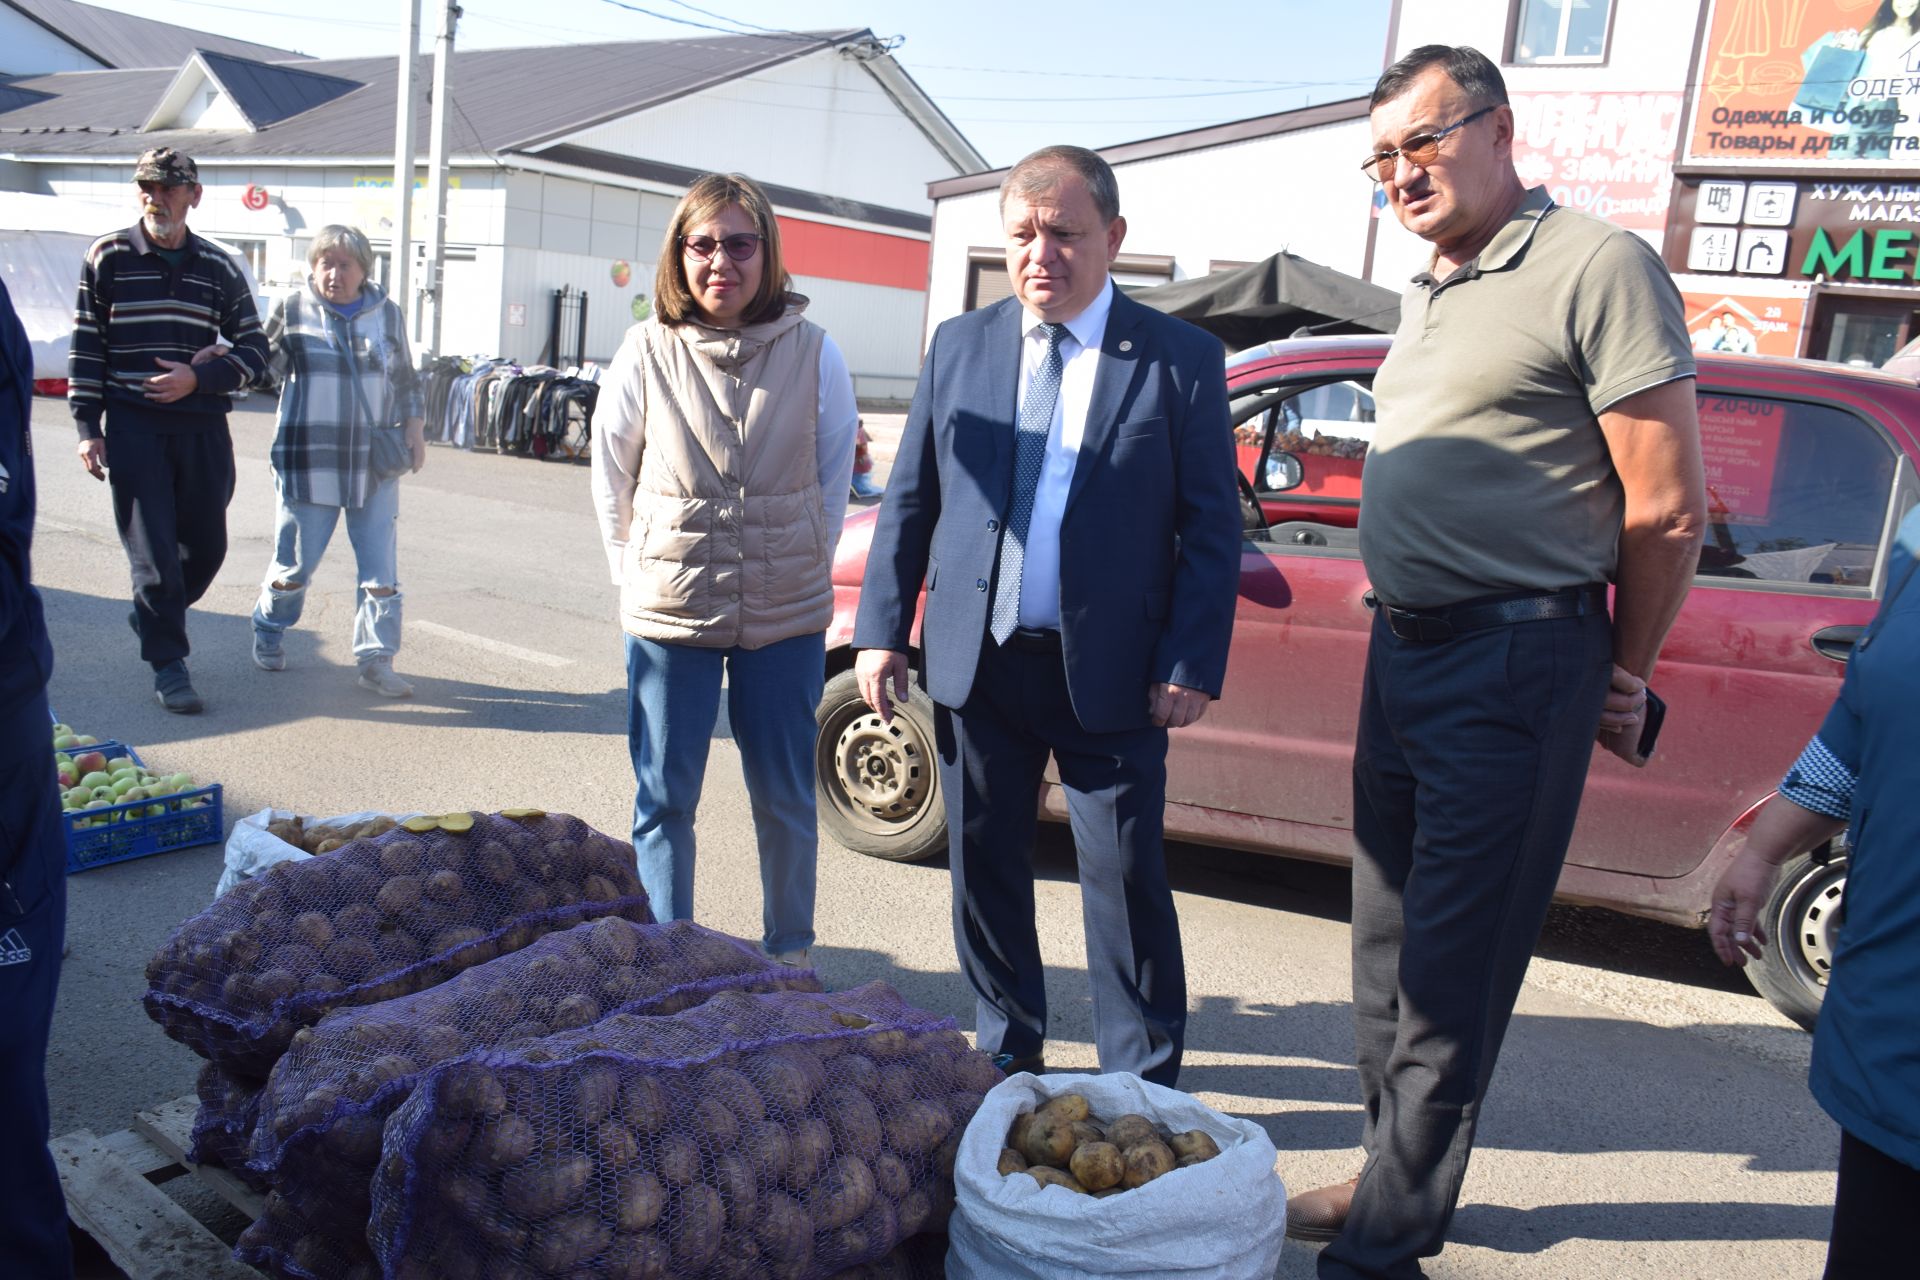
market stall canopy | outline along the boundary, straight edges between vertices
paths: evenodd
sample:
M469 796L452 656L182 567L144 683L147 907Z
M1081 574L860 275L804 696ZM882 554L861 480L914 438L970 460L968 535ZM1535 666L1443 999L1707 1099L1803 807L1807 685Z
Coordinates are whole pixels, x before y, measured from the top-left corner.
M1394 292L1283 251L1252 265L1168 284L1126 290L1137 301L1194 324L1218 336L1232 350L1242 350L1270 340L1292 337L1304 326L1319 334L1392 333L1398 326L1399 298Z

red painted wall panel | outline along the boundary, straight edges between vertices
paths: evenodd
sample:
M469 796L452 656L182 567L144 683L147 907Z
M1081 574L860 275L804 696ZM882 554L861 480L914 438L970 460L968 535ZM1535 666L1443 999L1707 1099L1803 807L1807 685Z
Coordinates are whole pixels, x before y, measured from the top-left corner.
M872 231L818 223L782 216L778 219L788 273L921 291L927 287L930 245L927 241Z

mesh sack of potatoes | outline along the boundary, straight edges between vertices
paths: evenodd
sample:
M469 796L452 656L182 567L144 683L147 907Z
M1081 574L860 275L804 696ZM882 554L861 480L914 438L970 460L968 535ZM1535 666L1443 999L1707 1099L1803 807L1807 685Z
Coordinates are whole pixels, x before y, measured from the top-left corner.
M180 926L148 964L144 1007L170 1036L237 1075L264 1079L296 1031L335 1008L368 1005L423 990L554 930L610 914L644 924L652 919L629 844L600 834L576 818L519 810L496 814L452 814L436 819L416 818L373 838L355 840L323 857L284 863L236 887Z
M511 1051L470 1055L436 1067L387 1123L367 1236L389 1280L510 1280L583 1275L629 1280L665 1277L759 1277L794 1280L831 1276L880 1258L922 1230L943 1228L952 1204L951 1170L961 1131L1000 1073L945 1020L913 1008L882 983L830 995L725 993L671 1018L617 1017Z
M352 840L380 835L414 814L391 814L369 811L320 818L272 808L238 819L228 837L221 876L214 891L217 898L245 879L258 876L272 866L285 861L299 861L337 849Z
M263 1082L233 1075L209 1062L197 1073L195 1093L199 1104L190 1134L187 1156L193 1163L227 1168L254 1190L265 1190L269 1184L263 1176L246 1168L258 1119Z
M261 1215L241 1233L232 1254L237 1260L280 1280L379 1280L379 1271L363 1241L357 1258L345 1258L334 1236L317 1230L286 1198L273 1191L266 1196Z
M315 1230L335 1243L330 1258L322 1241L304 1241L303 1257L332 1262L323 1275L373 1261L364 1240L383 1124L432 1066L470 1051L511 1046L595 1023L610 1015L666 1016L700 1004L722 991L821 991L813 971L778 965L752 944L686 922L640 925L609 917L543 937L519 951L475 967L436 987L380 1005L338 1011L299 1032L274 1068L258 1107L250 1172L266 1177Z

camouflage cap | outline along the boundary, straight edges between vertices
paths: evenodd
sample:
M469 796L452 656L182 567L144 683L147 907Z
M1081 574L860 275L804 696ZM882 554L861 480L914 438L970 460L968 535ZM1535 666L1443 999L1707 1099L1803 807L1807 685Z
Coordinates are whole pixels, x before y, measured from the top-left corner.
M134 182L157 182L167 186L195 185L199 183L197 165L193 159L169 147L149 149L138 160L134 176Z

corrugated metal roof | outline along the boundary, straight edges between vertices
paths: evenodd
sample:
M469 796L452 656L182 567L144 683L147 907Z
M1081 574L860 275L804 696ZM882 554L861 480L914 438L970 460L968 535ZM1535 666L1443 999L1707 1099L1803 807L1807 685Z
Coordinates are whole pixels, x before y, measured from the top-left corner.
M298 60L307 56L297 52L225 37L80 3L75 0L0 0L2 4L25 15L113 69L178 67L196 48L265 61Z
M203 50L199 56L206 67L250 122L259 129L283 121L362 88L361 82L332 75L320 74L291 65L273 65Z
M869 34L862 28L833 31L455 52L451 76L453 112L448 122L449 154L499 153L526 148ZM174 146L202 161L219 158L356 156L391 152L397 61L391 57L302 61L299 69L364 86L255 132L211 130L139 131L173 80L174 70L64 73L17 79L10 86L48 97L0 111L0 152L128 159L153 146ZM428 147L431 58L422 57L415 70L419 154L424 158Z

